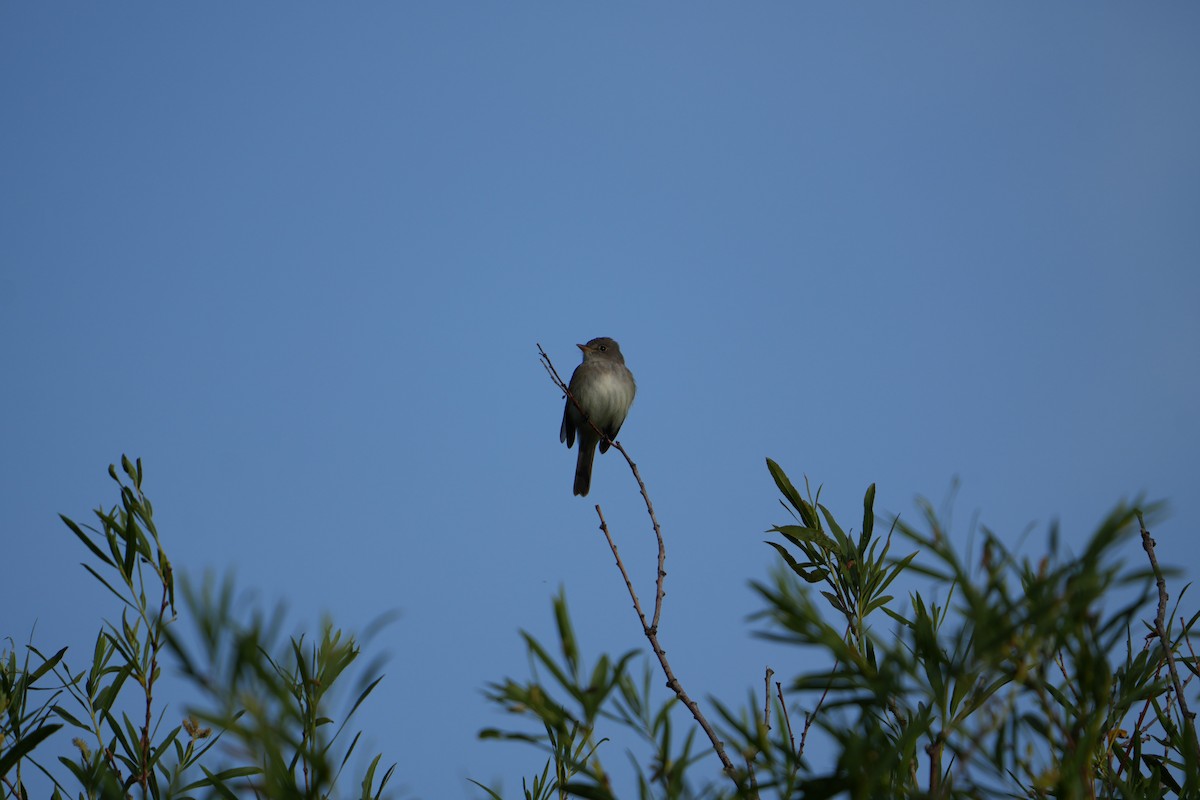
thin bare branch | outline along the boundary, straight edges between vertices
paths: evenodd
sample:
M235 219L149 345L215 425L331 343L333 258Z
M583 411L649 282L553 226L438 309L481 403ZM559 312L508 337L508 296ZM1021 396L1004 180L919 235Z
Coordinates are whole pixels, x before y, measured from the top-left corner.
M776 682L777 695L780 703L786 729L789 739L792 752L798 756L802 754L803 746L798 751L796 744L788 710L780 682Z
M830 678L816 705L811 712L806 713L799 748L795 751L798 758L802 756L806 745L807 736L816 716L820 711L831 689L833 679L832 674L840 664L840 660L835 662ZM780 689L780 697L782 702L782 692Z
M771 707L770 685L770 681L775 672L768 666L765 671L764 682L764 723L767 731L771 730L770 719L771 715L770 711Z
M601 507L597 504L595 508L600 520L600 527L608 543L623 577L646 636L667 680L667 685L685 707L690 711L709 739L723 766L726 773L737 783L734 765L727 755L723 744L695 701L688 694L675 675L666 657L665 651L659 642L657 630L649 625L627 571L623 564L602 513Z
M1165 622L1169 597L1164 576L1156 558L1155 549L1155 542L1146 528L1142 514L1139 510L1136 514L1139 524L1143 548L1147 554L1157 584L1159 601L1154 626L1154 633L1159 637L1175 694L1181 711L1183 723L1192 729L1192 741L1196 743L1196 756L1200 760L1200 745L1195 734L1195 714L1189 709L1174 657L1173 647L1166 629Z

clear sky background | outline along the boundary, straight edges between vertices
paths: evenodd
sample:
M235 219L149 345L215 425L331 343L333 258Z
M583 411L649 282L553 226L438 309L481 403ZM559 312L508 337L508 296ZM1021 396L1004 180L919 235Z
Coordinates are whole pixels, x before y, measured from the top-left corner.
M679 676L694 696L740 705L769 663L784 678L812 665L751 638L744 618L759 607L747 585L773 562L762 531L785 520L763 458L816 483L833 511L856 529L866 485L878 483L878 510L914 516L915 496L942 501L957 476L954 533L965 548L973 515L1009 541L1037 554L1052 519L1078 545L1116 501L1141 494L1170 501L1172 513L1155 531L1161 558L1195 575L1200 548L1189 512L1200 476L1200 6L1193 3L743 4L49 4L0 1L0 536L0 634L86 658L99 621L120 611L82 568L85 552L58 520L117 500L105 468L123 453L143 458L164 544L182 573L230 570L266 604L284 599L299 630L327 613L354 630L392 608L402 615L371 646L391 654L386 678L360 722L370 746L399 764L395 786L423 798L480 796L468 776L519 795L520 777L541 770L540 754L476 739L479 728L504 723L480 694L487 681L528 675L518 628L552 639L551 595L564 585L588 655L644 643L592 509L599 501L643 592L653 581L653 540L627 467L611 454L599 458L590 498L571 496L574 456L557 442L562 400L536 359L540 341L566 376L579 360L574 344L602 334L619 339L640 390L621 437L647 479L668 543L668 593L662 635Z

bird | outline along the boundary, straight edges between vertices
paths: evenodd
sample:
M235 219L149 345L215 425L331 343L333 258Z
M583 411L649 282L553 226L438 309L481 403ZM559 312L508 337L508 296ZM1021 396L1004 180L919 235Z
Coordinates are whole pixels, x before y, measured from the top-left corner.
M583 361L574 371L569 382L570 395L566 400L560 432L560 442L565 442L568 448L572 447L578 433L579 445L573 490L575 496L588 496L593 464L597 445L601 453L606 452L622 426L635 397L636 384L616 341L608 337L599 337L577 346L582 351ZM603 438L592 428L593 424L603 433Z

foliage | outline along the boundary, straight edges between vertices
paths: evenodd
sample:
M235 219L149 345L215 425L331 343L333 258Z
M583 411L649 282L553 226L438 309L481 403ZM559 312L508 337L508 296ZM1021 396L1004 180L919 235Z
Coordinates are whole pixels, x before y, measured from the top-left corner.
M1191 642L1198 618L1181 612L1182 589L1172 605L1141 508L1119 505L1102 521L1079 554L1063 553L1057 528L1051 528L1046 553L1023 557L983 528L973 556L962 557L927 502L918 527L896 520L884 531L876 524L874 485L864 495L860 529L855 535L807 490L802 496L776 463L767 466L792 521L770 528L779 562L767 580L751 583L763 606L753 619L760 635L778 643L788 678L772 683L773 670L740 708L709 698L719 737L674 677L656 635L663 594L661 560L653 622L639 616L652 653L634 649L585 663L563 590L552 600L558 642L549 647L523 631L531 676L491 683L485 696L515 720L512 729L488 728L480 736L535 746L546 760L521 786L526 800L617 797L609 758L616 736L641 742L630 758L638 798L1000 798L1179 798L1200 796L1200 748L1190 704L1199 705L1192 682L1200 670ZM178 616L175 573L159 538L139 461L109 468L120 489L120 505L95 511L95 526L62 520L90 554L85 567L120 603L120 619L103 624L83 665L64 648L49 654L31 644L0 653L0 782L4 797L25 798L29 776L40 774L54 786L53 797L380 797L395 771L376 754L347 779L361 735L347 733L348 722L380 682L378 661L359 667L360 644L327 622L314 638L281 636L282 612L245 611L231 581L206 580L195 590L180 580ZM163 706L165 664L199 700L195 709L177 719ZM43 755L64 728L74 734L72 757ZM1127 563L1129 547L1140 539L1147 566ZM830 757L813 758L808 747L817 739ZM476 784L489 798L502 798L501 789ZM660 666L671 693L658 689ZM339 723L329 711L343 702Z
M527 742L548 753L545 769L523 788L526 800L549 800L556 797L613 798L613 788L598 753L605 740L597 738L596 726L605 721L632 730L652 748L649 768L634 760L640 797L681 798L691 796L684 778L689 767L699 759L693 751L696 729L689 730L679 743L671 712L676 703L674 698L656 704L652 699L652 672L646 663L638 680L628 668L637 651L631 651L614 660L603 654L590 669L583 665L563 591L553 601L561 661L557 659L530 634L522 631L534 678L524 683L508 680L488 686L487 698L510 713L534 718L542 725L542 732L534 734L490 728L480 732L482 738ZM482 787L493 798L501 796L496 790ZM545 682L538 677L542 669L550 676Z
M782 539L768 542L781 559L770 580L751 584L765 606L756 618L801 668L788 682L766 683L765 696L737 711L710 699L722 722L722 739L743 756L747 766L725 780L710 766L697 769L691 734L677 747L670 722L673 699L655 704L648 676L639 688L628 674L638 661L628 653L614 663L602 655L594 671L576 669L578 646L561 596L554 601L563 662L556 663L533 637L523 634L535 668L531 681L494 683L488 697L511 714L543 726L544 733L484 731L486 737L525 740L545 749L549 760L526 798L613 797L599 764L606 738L622 727L634 730L654 745L650 770L637 765L640 797L969 798L998 797L1131 798L1200 796L1200 767L1194 723L1183 693L1199 668L1190 642L1198 615L1183 619L1177 605L1159 626L1152 608L1166 603L1165 579L1152 556L1154 544L1136 508L1120 505L1105 518L1077 558L1060 553L1058 529L1051 529L1048 552L1034 560L1009 551L995 534L984 528L977 564L964 562L927 502L921 530L898 520L881 536L876 526L873 485L866 491L859 534L850 535L811 493L803 497L775 461L767 465L794 522L769 529ZM818 730L835 753L830 763L817 764L806 755L809 733ZM1126 567L1120 553L1140 533L1152 566ZM931 586L899 600L891 593L899 577ZM556 748L566 731L587 747ZM893 556L896 535L918 549ZM1187 680L1167 680L1172 670L1181 670Z
M342 723L330 735L329 698L361 651L355 641L327 624L315 645L294 637L285 648L276 646L279 614L271 626L258 617L244 624L233 611L233 584L227 580L216 594L209 582L200 593L183 592L188 616L196 623L200 655L190 654L173 628L177 624L175 575L155 527L152 505L142 491L143 465L122 457L122 477L112 465L108 472L120 488L120 506L94 511L98 527L61 518L92 555L85 569L123 605L119 623L104 622L87 663L76 669L68 663L66 647L48 656L31 644L19 661L14 647L0 659L0 779L4 797L27 797L26 777L31 769L44 774L54 786L53 797L110 798L164 798L264 796L274 798L321 798L339 796L338 782L359 738L338 750L346 722L380 680L363 678ZM177 664L207 701L206 709L169 719L160 698L163 659ZM74 729L75 757L58 756L58 772L35 752L62 727ZM376 755L356 782L356 794L364 798L379 798L395 767L377 774L381 757Z

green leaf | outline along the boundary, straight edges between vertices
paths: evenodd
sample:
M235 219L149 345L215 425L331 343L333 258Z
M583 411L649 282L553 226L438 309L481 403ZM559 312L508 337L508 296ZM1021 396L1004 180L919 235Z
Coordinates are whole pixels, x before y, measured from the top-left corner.
M122 470L134 481L136 486L140 481L140 469L135 469L134 465L126 455L122 454L121 459Z
M126 538L126 543L122 566L122 573L128 583L133 580L133 568L136 556L136 548L137 538L135 530L136 525L132 516L127 514L126 517L126 528L123 532Z
M195 782L179 790L184 792L207 786L211 787L229 800L238 800L238 795L229 789L225 784L229 780L263 774L263 770L257 767L247 766L233 768L214 773L201 764L200 768L207 778Z
M468 779L469 781L485 791L494 800L504 800L503 796L493 790L473 779Z
M982 706L996 691L1013 680L1012 675L1001 675L986 686L978 689L967 697L967 701L958 712L955 719L956 723L966 719L972 713Z
M379 781L379 786L377 791L373 797L373 800L378 800L382 797L383 791L393 776L396 769L396 763L392 763Z
M384 675L380 675L367 686L359 695L351 707L346 716L348 717L354 714L360 705L364 702L366 698L383 679Z
M611 791L599 785L569 782L561 788L566 792L571 795L589 800L613 800L614 796Z
M823 590L820 593L830 602L833 607L845 614L849 613L842 600L836 595L829 591Z
M907 568L912 561L919 553L914 551L912 554L891 564L890 569L886 570L884 578L875 589L876 592L883 592L903 570Z
M342 758L340 763L339 770L347 764L359 741L362 735L362 731L358 731L355 735Z
M510 732L503 731L495 728L486 728L479 731L478 738L482 740L494 739L505 741L519 741L534 744L542 744L542 737L531 734Z
M107 713L115 702L125 681L133 671L136 665L132 663L127 663L118 670L112 682L105 686L97 693L94 705L97 711Z
M374 775L382 755L378 753L370 763L361 783L361 792L360 797L364 800L372 800L371 790L374 780Z
M75 777L80 784L86 786L91 783L88 776L84 771L83 767L71 759L59 755L58 759Z
M91 540L76 523L64 515L60 514L60 518L77 537L92 551L94 555L105 563L111 566L115 566L114 562Z
M31 685L56 666L61 660L68 648L63 646L56 654L45 660L31 673L29 673L26 679L26 683Z
M56 724L43 724L15 742L2 753L0 753L0 776L7 775L9 771L16 767L20 760L29 754L39 744L63 726Z
M806 526L819 529L820 524L812 508L800 495L782 469L771 458L766 459L768 468L777 487L797 512Z
M811 583L815 583L823 580L828 573L824 570L806 571L788 552L783 546L775 542L767 541L765 543L776 549L776 550L788 565L791 570L805 581Z
M67 711L62 706L56 705L49 710L53 713L65 720L73 726L86 731L90 730L90 726L86 725L79 720Z
M158 551L158 572L162 576L168 595L168 601L173 614L175 611L175 596L174 573L170 562L167 558L165 553L160 547Z
M818 507L825 519L827 524L837 543L839 552L849 555L851 551L852 545L848 537L838 524L828 509L819 503Z
M579 652L577 642L570 619L566 600L565 589L561 589L553 601L554 610L563 656L567 666L573 676L577 676L579 668Z
M806 543L813 543L828 551L836 551L836 543L818 528L791 525L773 526L766 532L777 532L786 537L790 542L798 547L802 547Z
M603 653L598 660L593 670L589 683L589 688L594 692L603 692L610 683L608 678L608 674L610 663L607 655Z
M773 526L766 531L769 532L778 532L796 541L801 542L807 541L819 543L823 545L827 543L832 543L830 539L820 529L806 526L792 525L786 525L782 526Z
M863 526L860 535L859 544L858 548L860 557L864 554L865 548L870 541L873 533L874 517L873 505L876 492L876 487L874 483L869 486L866 492L864 499L864 505Z
M573 689L574 684L548 654L538 641L531 635L522 630L521 634L525 639L527 647L552 674L561 686L569 690Z
M891 595L883 595L873 599L867 606L864 611L864 616L876 610L884 607L895 598Z

